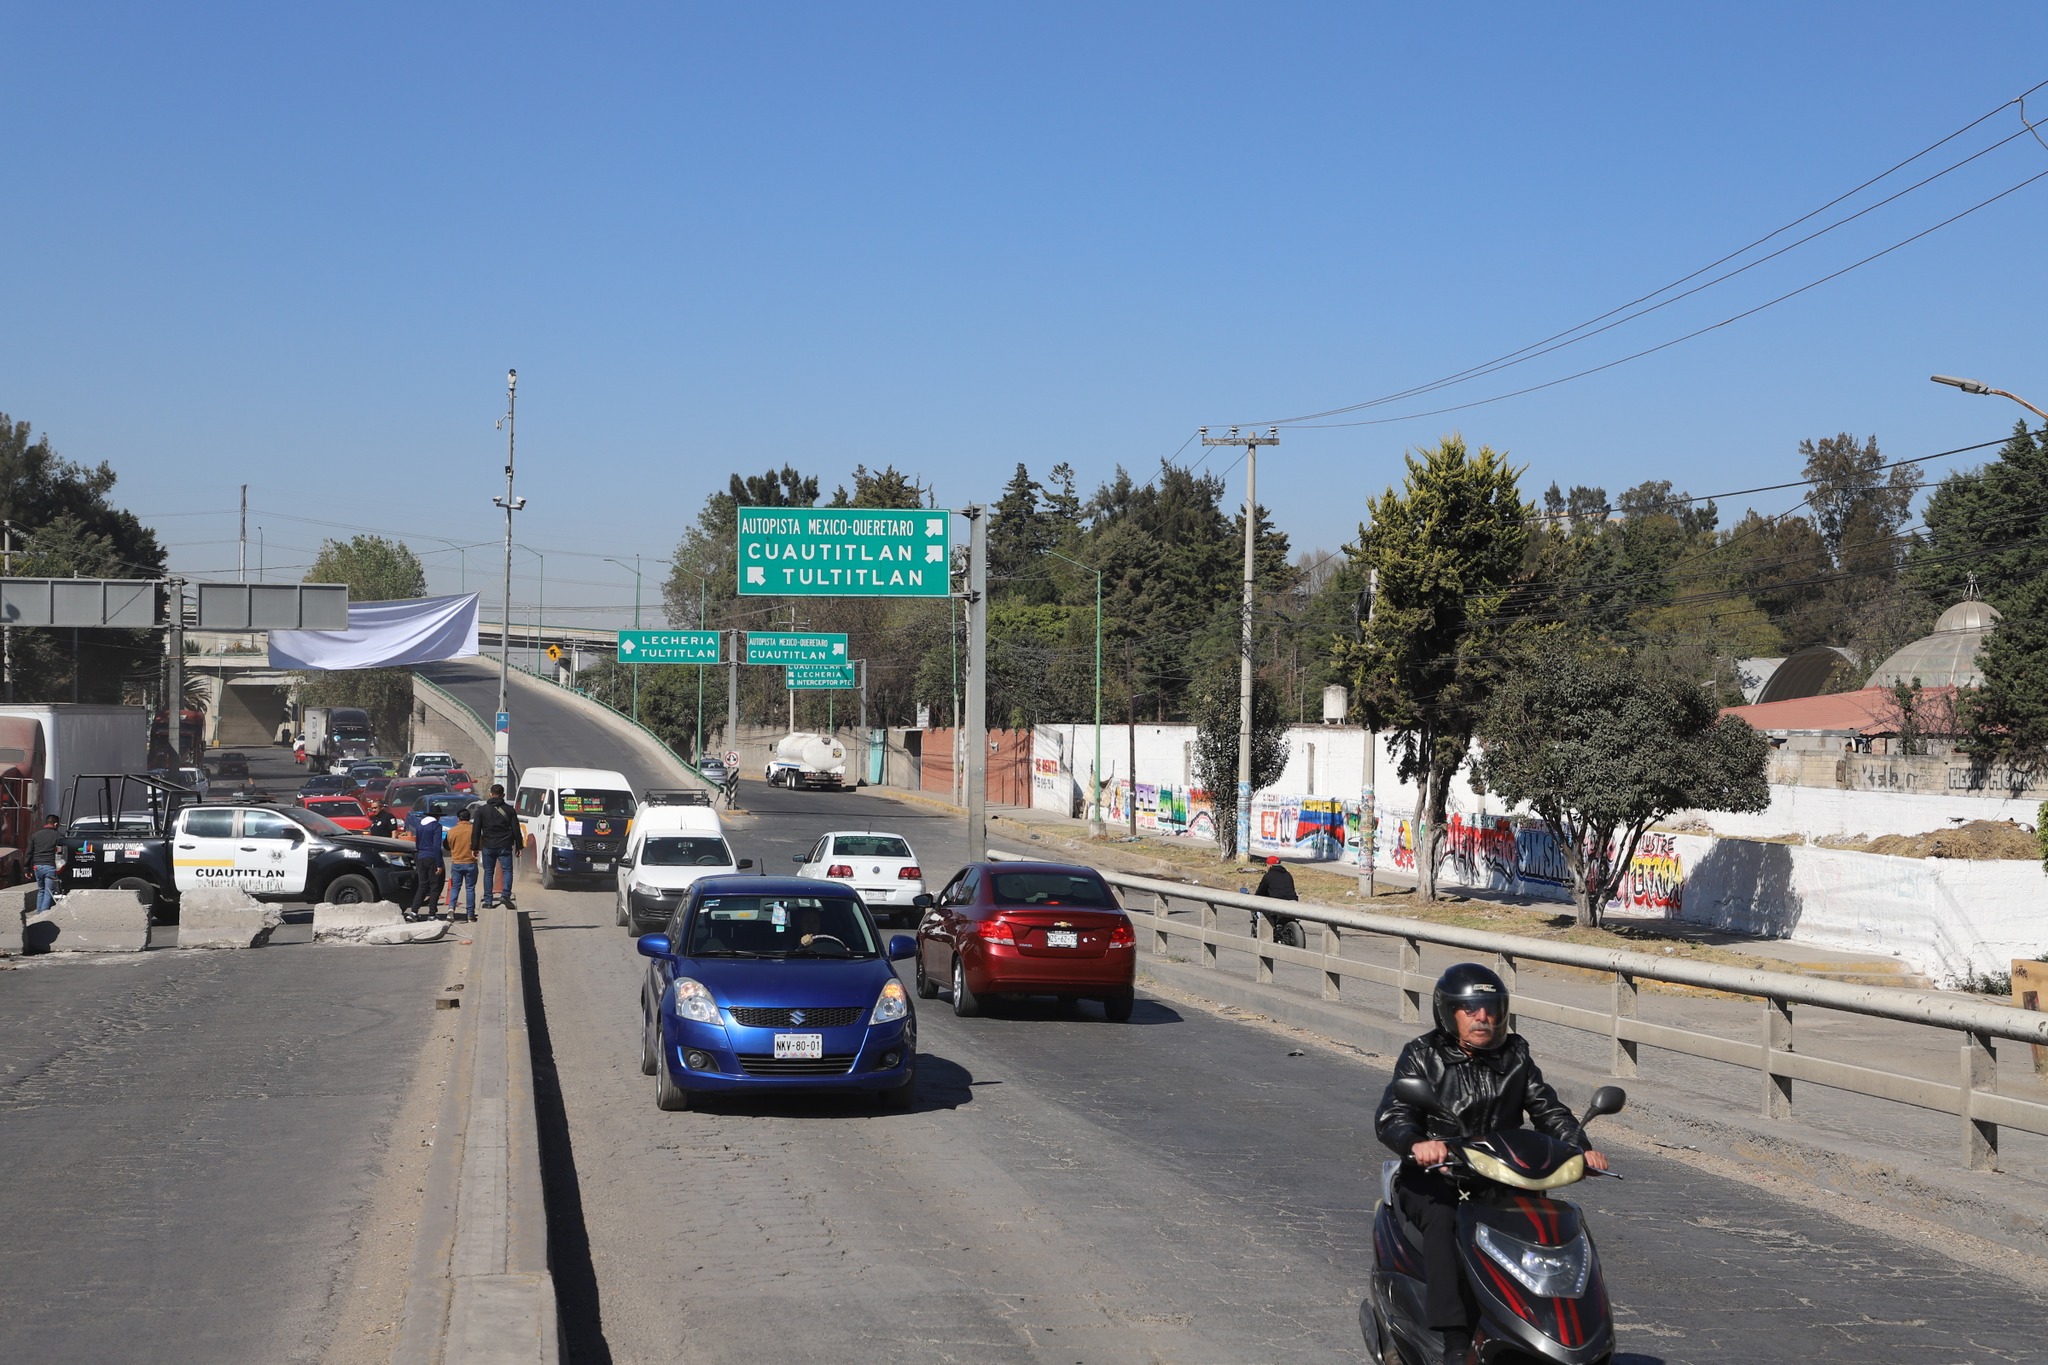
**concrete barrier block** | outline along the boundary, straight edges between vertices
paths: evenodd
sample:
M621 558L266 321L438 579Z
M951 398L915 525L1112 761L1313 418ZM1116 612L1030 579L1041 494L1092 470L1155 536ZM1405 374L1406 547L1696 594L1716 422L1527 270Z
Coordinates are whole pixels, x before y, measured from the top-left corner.
M38 896L33 883L25 886L10 888L0 892L0 955L17 956L24 952L23 932L24 922L33 911Z
M28 916L22 928L25 953L69 951L90 952L139 952L149 947L150 905L141 891L101 889L74 891L62 897L50 911Z
M368 904L346 905L319 904L315 907L313 923L315 943L386 945L433 941L446 931L445 921L408 922L394 904L383 902Z
M188 891L180 898L179 949L243 949L263 946L283 920L281 908L258 901L239 889L222 888Z

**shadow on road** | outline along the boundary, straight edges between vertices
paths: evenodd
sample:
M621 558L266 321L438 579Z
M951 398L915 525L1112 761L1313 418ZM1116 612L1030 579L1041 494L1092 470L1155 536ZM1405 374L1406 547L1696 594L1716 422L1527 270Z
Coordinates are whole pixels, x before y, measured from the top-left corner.
M567 1361L609 1365L613 1358L603 1332L601 1300L590 1249L572 1143L542 992L530 918L519 916L520 950L523 962L525 1003L533 1071L541 1168L548 1225L548 1258L555 1282L560 1327Z
M700 1094L692 1097L691 1108L702 1112L740 1117L765 1117L820 1120L841 1120L852 1117L895 1116L892 1111L879 1109L877 1098L872 1093L825 1091L789 1094L739 1093ZM973 1102L972 1087L979 1084L966 1068L946 1058L922 1051L918 1055L917 1096L907 1113L916 1114L957 1109Z

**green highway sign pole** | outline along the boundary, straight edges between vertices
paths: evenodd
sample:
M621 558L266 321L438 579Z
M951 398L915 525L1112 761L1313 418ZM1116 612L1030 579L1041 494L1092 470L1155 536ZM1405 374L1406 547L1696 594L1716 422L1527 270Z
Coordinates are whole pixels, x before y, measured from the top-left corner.
M947 597L950 593L950 512L938 509L746 508L737 509L737 591L740 596L814 596Z

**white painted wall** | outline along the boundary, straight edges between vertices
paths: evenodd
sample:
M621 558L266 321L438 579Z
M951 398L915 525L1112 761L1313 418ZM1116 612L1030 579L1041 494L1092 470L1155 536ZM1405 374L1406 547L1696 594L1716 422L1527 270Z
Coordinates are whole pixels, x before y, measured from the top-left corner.
M1759 814L1685 811L1671 819L1704 821L1716 834L1752 838L1767 838L1798 834L1810 840L1829 835L1914 834L1946 829L1966 820L2013 820L2030 826L2035 824L2039 803L2033 800L1936 793L1893 793L1798 786L1772 785L1770 807Z

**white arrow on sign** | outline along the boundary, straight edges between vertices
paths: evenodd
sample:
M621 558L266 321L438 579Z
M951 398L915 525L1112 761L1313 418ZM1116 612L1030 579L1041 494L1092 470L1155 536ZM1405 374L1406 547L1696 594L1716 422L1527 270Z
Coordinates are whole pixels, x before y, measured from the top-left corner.
M622 640L619 645L620 652L627 654L633 653L636 647L635 641L629 637Z

